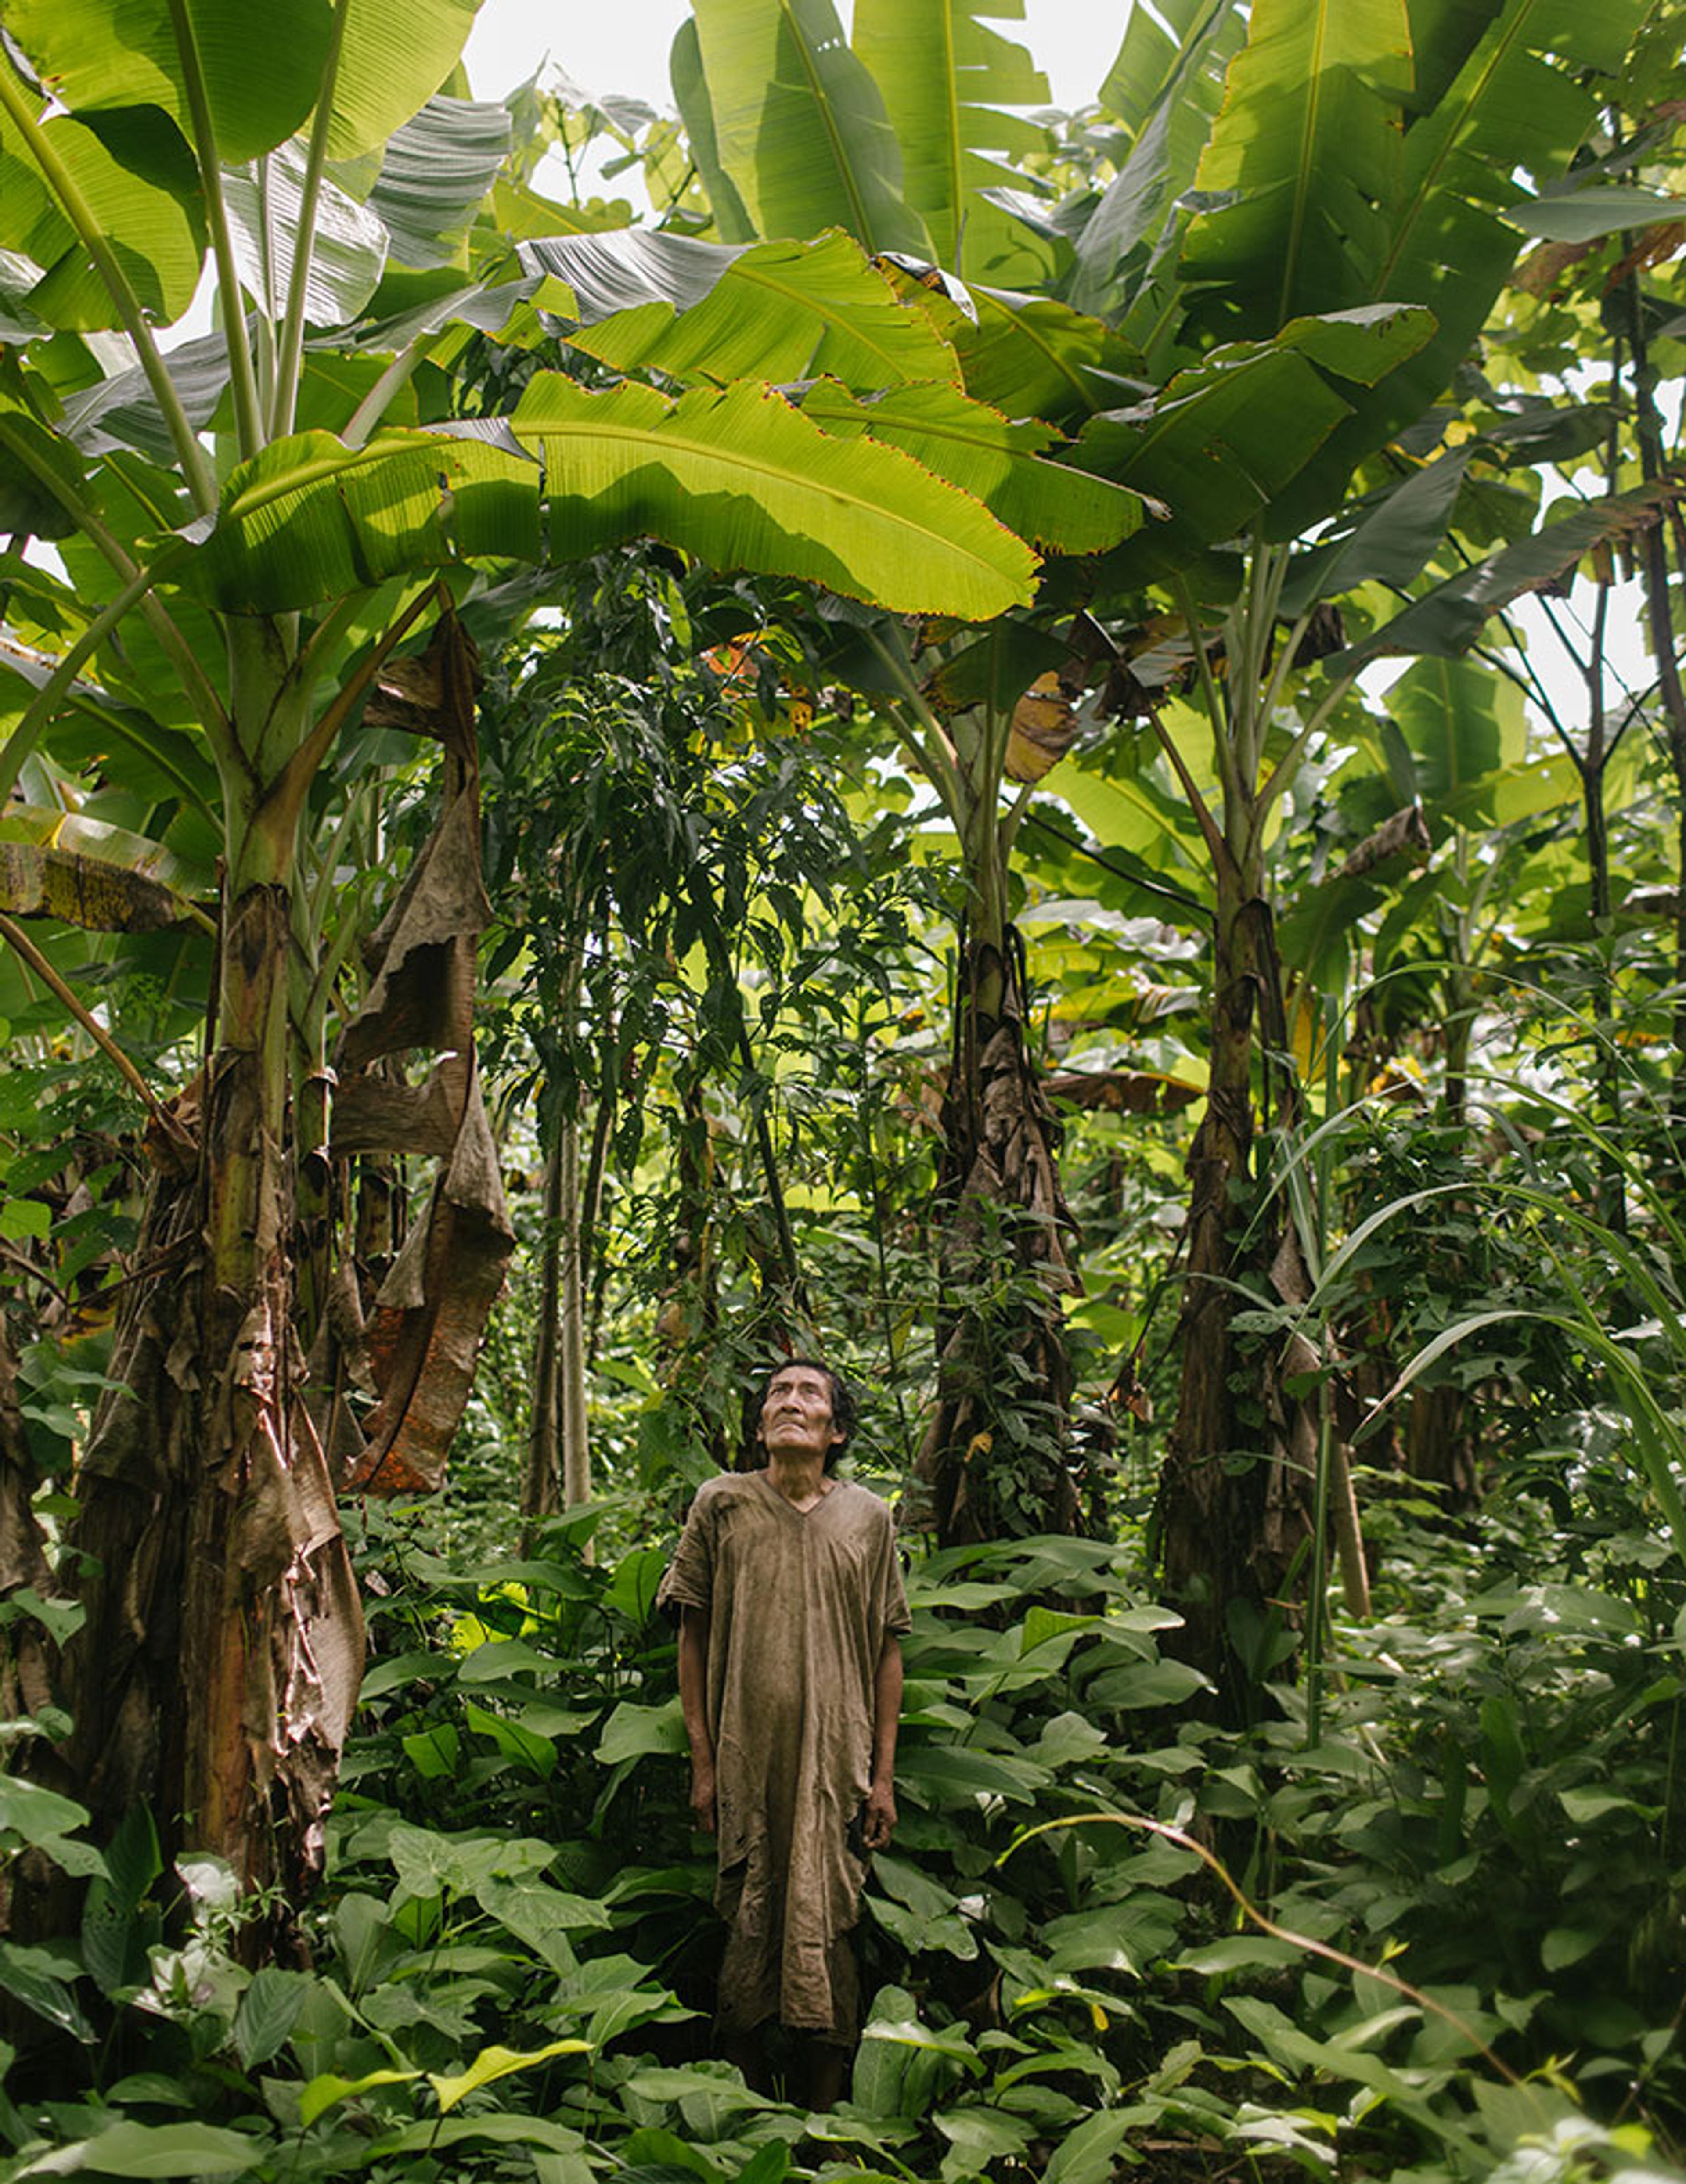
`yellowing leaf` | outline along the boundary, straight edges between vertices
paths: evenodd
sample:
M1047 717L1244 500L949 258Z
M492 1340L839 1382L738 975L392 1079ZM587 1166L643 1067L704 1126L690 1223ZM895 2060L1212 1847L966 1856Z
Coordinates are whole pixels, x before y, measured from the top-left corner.
M438 2096L441 2112L448 2112L472 2092L506 2075L538 2065L561 2054L589 2053L591 2042L576 2037L555 2041L539 2050L523 2053L495 2044L483 2050L466 2072L455 2075L430 2075L429 2081Z

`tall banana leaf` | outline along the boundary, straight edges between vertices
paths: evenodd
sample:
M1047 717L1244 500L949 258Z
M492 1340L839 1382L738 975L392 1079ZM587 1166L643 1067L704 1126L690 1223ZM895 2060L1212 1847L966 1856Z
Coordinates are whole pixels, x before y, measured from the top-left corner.
M1016 109L1047 106L1048 84L1026 50L990 26L985 18L1022 20L1024 0L856 0L852 34L853 49L879 88L900 148L905 199L924 221L938 262L967 279L1010 288L1041 287L1053 268L1051 247L984 192L1010 185L1024 189L1023 156L1046 148L1046 132Z
M676 83L689 133L706 144L754 235L809 237L829 226L843 226L873 250L900 250L930 255L930 241L922 221L904 196L902 158L879 86L847 44L831 0L699 0L695 15L700 76L684 72Z

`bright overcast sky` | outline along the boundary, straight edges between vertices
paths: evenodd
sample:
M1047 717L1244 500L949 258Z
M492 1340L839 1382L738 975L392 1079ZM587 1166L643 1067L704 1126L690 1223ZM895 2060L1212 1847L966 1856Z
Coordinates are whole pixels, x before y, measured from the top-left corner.
M556 5L555 0L484 0L466 53L475 94L498 98L532 74L547 56L557 61L580 86L596 94L628 93L671 111L667 58L674 32L689 11L688 0L602 0L599 5ZM991 26L1028 47L1048 76L1053 103L1065 109L1091 100L1119 49L1129 0L1023 0L1024 21L995 20Z

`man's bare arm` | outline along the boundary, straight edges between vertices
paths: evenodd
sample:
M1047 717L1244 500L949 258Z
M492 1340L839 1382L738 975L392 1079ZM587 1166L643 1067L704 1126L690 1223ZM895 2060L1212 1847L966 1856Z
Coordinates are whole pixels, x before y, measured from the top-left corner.
M868 1851L886 1848L893 1834L897 1817L894 1795L894 1765L903 1687L903 1666L898 1637L886 1633L874 1674L872 1781L863 1820L863 1840Z
M709 1609L686 1606L682 1608L678 1655L679 1692L684 1724L691 1755L690 1804L698 1826L709 1834L717 1832L717 1819L714 1752L706 1722L706 1678L711 1620Z

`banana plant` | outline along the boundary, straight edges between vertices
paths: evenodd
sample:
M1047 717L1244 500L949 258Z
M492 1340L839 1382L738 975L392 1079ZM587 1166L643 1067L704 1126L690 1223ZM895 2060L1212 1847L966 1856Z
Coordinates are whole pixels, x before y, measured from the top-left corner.
M556 564L645 534L707 560L807 579L902 611L985 617L1029 598L1036 553L975 495L912 458L875 423L834 433L768 382L822 369L870 393L918 381L958 389L952 349L852 245L819 244L734 263L747 313L730 359L677 397L628 376L649 314L583 307L542 247L577 222L505 175L511 114L466 98L457 65L471 0L282 0L254 66L250 9L229 0L6 0L0 80L0 436L8 553L0 788L76 733L109 773L143 748L190 756L221 866L202 1071L169 1102L138 1265L125 1288L109 1389L81 1464L71 1537L88 1616L60 1666L75 1730L42 1763L109 1819L144 1795L172 1837L225 1856L244 1882L306 1885L361 1671L362 1618L333 1500L338 1484L415 1482L442 1459L510 1235L472 1055L473 939L487 913L477 869L473 629L498 635L539 599ZM390 852L376 780L395 729L443 746L438 822L377 926L345 914ZM356 1227L347 1167L401 1148L438 1159L427 1218L364 1243L391 1261L377 1288L330 1263ZM556 369L554 337L589 315L627 365ZM208 269L215 325L198 340L165 344ZM516 400L486 415L466 365L490 352ZM433 1050L425 1083L402 1083L398 1056Z

